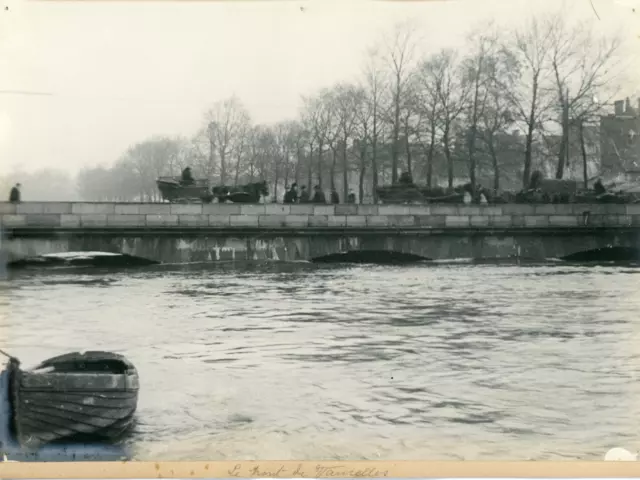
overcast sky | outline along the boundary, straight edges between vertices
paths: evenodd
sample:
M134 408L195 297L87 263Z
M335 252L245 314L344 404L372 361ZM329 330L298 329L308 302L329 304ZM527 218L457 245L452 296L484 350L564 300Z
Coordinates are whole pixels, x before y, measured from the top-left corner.
M562 0L458 0L417 2L350 0L187 2L104 2L84 0L74 2L4 0L0 19L0 175L18 166L29 170L49 166L76 171L79 167L113 163L129 145L156 134L192 136L201 124L204 111L210 103L235 93L244 101L255 122L272 122L296 116L301 96L335 82L354 78L361 69L364 50L396 22L411 18L421 27L426 52L462 42L468 29L491 19L507 26L537 11L556 8ZM640 0L591 0L566 0L576 18L595 18L594 7L600 18L598 29L623 31L637 49L640 41L640 21L631 8L640 6ZM640 85L640 66L629 85Z

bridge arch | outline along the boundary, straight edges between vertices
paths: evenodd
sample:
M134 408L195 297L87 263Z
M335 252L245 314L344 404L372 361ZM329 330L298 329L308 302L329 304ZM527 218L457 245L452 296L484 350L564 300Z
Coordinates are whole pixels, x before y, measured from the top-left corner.
M608 246L595 248L580 251L561 257L562 260L570 262L588 263L605 262L640 262L640 248L629 246L612 245Z
M351 251L335 253L313 258L310 260L314 263L356 263L379 264L409 264L427 261L431 261L433 259L414 254L385 250L349 250Z
M114 241L114 239L82 238L67 236L62 236L51 238L33 236L24 238L3 240L2 248L3 258L8 268L15 269L29 267L84 266L107 267L122 267L151 265L161 263L158 259L129 247L121 241Z

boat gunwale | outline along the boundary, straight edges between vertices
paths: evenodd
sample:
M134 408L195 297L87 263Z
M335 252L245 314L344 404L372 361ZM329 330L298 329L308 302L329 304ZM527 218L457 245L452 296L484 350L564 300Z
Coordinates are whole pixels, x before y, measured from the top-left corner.
M24 392L35 391L58 391L63 393L77 391L86 392L89 394L93 392L116 392L139 391L139 379L136 371L120 374L102 373L98 372L84 373L66 372L36 373L28 371L21 371L20 376L19 389ZM91 380L103 379L106 385L90 386L86 386Z
M125 356L116 353L104 351L86 351L84 352L73 352L52 357L41 362L35 366L25 371L29 371L34 372L40 369L51 367L69 362L72 363L83 363L119 362L125 367L124 371L136 371L136 369L132 362L128 360Z

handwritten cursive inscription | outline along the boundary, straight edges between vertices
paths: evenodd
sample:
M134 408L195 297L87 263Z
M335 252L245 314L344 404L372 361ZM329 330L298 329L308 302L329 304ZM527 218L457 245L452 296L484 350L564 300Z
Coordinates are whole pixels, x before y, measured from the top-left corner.
M344 477L373 478L388 477L388 470L379 470L375 467L369 467L358 469L339 464L331 465L321 464L298 464L294 467L283 465L285 464L275 465L272 464L268 467L253 463L246 465L241 463L238 463L228 470L229 477L288 478L339 478Z
M351 469L345 466L341 465L323 466L325 465L316 465L316 477L365 477L369 478L380 477L386 477L388 474L387 470L381 471L374 467L370 467L362 469Z

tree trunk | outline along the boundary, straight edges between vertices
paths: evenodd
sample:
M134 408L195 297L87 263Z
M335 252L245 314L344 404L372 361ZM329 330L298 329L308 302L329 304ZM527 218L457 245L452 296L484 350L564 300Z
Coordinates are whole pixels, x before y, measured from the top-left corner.
M226 184L227 171L226 173L226 153L223 149L220 153L220 181L222 185Z
M255 172L255 163L257 156L256 151L254 147L252 147L251 152L250 162L249 169L249 183L253 183Z
M453 168L453 162L451 156L449 141L449 125L445 129L443 136L443 143L444 151L447 162L448 186L450 189L453 188L454 173Z
M348 174L347 149L347 139L346 134L342 145L343 181L343 201L347 202L346 201L348 194L349 187L348 182Z
M400 79L396 78L396 89L394 101L394 121L393 130L392 153L392 184L396 184L398 179L398 167L399 145L400 111L400 86L399 88Z
M318 185L321 189L323 185L322 179L323 161L323 157L324 151L323 153L324 144L320 143L318 147L317 171L318 179Z
M476 126L472 124L469 134L468 144L469 164L468 163L469 171L469 177L471 185L472 192L476 192L476 159L475 154L476 132Z
M273 199L274 203L278 203L278 184L280 179L279 176L279 170L278 165L276 165L274 170L275 170L274 180Z
M364 195L364 186L366 171L366 143L362 142L360 146L360 168L359 179L358 192L359 194L358 199L358 203L362 204ZM345 198L346 201L346 195Z
M335 190L335 175L337 160L337 152L333 144L330 145L330 146L332 154L332 163L330 169L330 186L332 190Z
M538 94L538 78L536 73L533 79L533 96L527 124L527 130L525 144L525 156L522 180L523 188L528 188L531 173L532 159L533 135L535 128L535 118Z
M208 169L210 172L213 171L214 161L214 156L215 146L214 142L210 139L209 145L210 147L209 152L208 165Z
M584 190L588 189L588 179L589 181L588 172L588 161L586 148L584 134L584 121L581 119L579 123L580 142L583 165L583 178Z
M533 132L530 126L526 135L525 146L525 158L523 172L522 180L523 188L527 189L529 185L529 181L531 173L532 153L532 140Z
M307 188L308 188L310 192L312 188L313 178L313 144L312 141L309 145L308 169L307 174Z
M405 120L405 149L407 157L407 171L410 176L413 176L412 162L411 147L409 137L409 121L408 116Z
M374 97L373 111L372 122L372 140L371 144L372 148L371 164L372 168L372 195L374 204L378 204L378 197L377 190L379 179L378 175L377 152L378 127L377 106L377 102Z
M234 186L237 186L239 181L240 168L241 158L239 155L236 162L235 173L234 182Z
M430 141L428 150L427 155L427 187L430 188L432 187L433 177L433 166L435 143L435 125L433 125L430 134Z
M495 148L493 135L490 135L488 139L487 145L491 156L493 169L493 187L494 193L498 193L500 186L500 171L498 159L497 154Z
M568 93L568 89L563 99L562 93L560 96L562 103L562 133L560 146L558 156L558 162L556 172L556 179L563 179L565 167L568 163L569 143L569 116Z
M298 184L300 183L301 168L303 159L303 154L302 147L298 146L297 148L296 157L296 164L294 173L295 183Z

